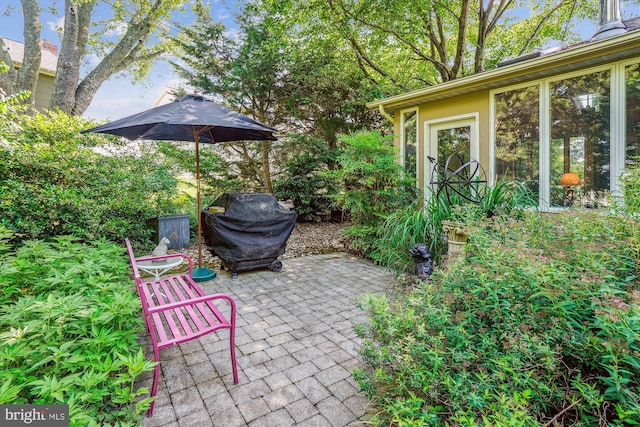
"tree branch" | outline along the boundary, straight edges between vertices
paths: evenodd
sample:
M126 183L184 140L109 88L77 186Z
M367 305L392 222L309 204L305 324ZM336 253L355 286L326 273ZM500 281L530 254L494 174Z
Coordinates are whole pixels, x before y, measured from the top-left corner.
M554 416L549 422L545 423L544 427L548 427L550 426L562 415L570 410L578 404L584 399L582 397L567 407L565 408Z
M545 15L543 15L538 23L529 37L526 41L523 47L519 53L520 56L527 52L532 42L535 38L541 29L544 23L551 19L559 9L568 3L573 3L573 8L577 4L572 0L562 0Z

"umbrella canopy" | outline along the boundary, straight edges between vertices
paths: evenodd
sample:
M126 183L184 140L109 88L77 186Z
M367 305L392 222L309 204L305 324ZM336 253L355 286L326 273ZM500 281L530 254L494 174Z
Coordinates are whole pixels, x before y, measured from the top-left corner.
M117 135L133 140L151 140L194 141L206 143L215 143L231 141L254 140L276 140L272 133L277 130L248 117L226 108L200 95L191 94L178 99L173 102L150 109L82 132L105 133Z
M200 212L201 208L200 191L199 143L217 143L231 141L254 140L277 140L273 135L276 129L222 106L201 95L190 94L169 103L96 127L82 131L82 133L103 133L121 136L131 140L150 140L191 141L196 143L196 172L198 219L198 267L201 267L202 253Z

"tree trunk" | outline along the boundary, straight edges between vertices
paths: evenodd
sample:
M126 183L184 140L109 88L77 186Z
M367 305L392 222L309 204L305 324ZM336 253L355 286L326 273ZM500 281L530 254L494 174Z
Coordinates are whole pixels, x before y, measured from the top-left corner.
M489 36L494 30L500 19L504 14L513 4L513 0L499 0L496 5L493 0L488 2L485 10L484 3L480 2L478 6L479 10L478 35L478 40L475 53L474 69L474 73L478 73L484 70L484 66L486 53L486 47ZM493 11L495 8L495 14Z
M81 34L83 31L88 32L88 25L82 29L82 25L87 24L79 17L89 15L90 17L94 4L92 3L85 3L79 4L75 3L70 0L65 0L65 12L64 35L60 51L50 104L50 108L54 109L58 109L66 113L70 114L75 104L75 93L78 82L80 78L80 70L81 58L79 48L79 41L87 38Z
M76 102L70 114L81 115L85 112L101 85L113 75L128 68L131 64L140 59L137 54L141 50L150 34L149 24L138 26L136 31L128 31L124 38L79 84L76 91ZM156 51L144 59L160 55L161 51Z
M467 34L470 23L469 20L470 0L464 0L462 3L458 20L458 31L456 43L456 51L454 59L454 63L451 69L450 80L453 80L459 77L461 68L464 61L465 53L467 46ZM447 58L443 58L444 61Z
M41 62L40 27L39 12L38 2L33 0L22 0L22 5L24 17L24 27L23 31L24 41L24 54L21 68L18 70L16 83L14 87L17 91L29 91L28 103L33 106L35 103L35 91L38 79Z
M270 164L269 158L270 146L271 141L261 141L262 167L261 169L265 190L268 194L273 194L273 189L271 177Z
M149 61L164 52L161 48L150 52L142 53L145 44L156 27L179 2L174 0L156 0L146 9L139 9L127 24L127 31L123 37L101 61L84 79L80 81L80 68L89 40L89 27L96 0L76 3L72 0L65 0L65 21L64 34L50 106L72 115L82 115L87 109L101 85L113 75L124 70L137 61Z
M0 72L0 91L4 92L5 95L10 95L15 93L15 84L14 84L17 74L12 61L4 43L0 38L0 62L6 64L7 68L7 72Z

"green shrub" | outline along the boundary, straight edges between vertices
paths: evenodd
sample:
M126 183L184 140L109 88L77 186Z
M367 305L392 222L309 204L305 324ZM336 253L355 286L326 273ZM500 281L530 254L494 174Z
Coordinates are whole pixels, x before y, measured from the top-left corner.
M334 195L336 205L350 213L354 230L346 231L353 236L349 245L367 256L372 256L382 224L391 213L414 202L417 197L414 180L403 178L402 168L397 162L396 153L390 139L375 131L361 132L340 136L340 140L346 145L344 149L337 159L340 169L327 172L328 176L337 180L340 185L340 192Z
M0 146L0 223L15 233L15 239L46 239L60 235L75 235L87 241L103 238L120 242L126 237L140 241L147 241L152 233L146 220L174 212L173 200L176 195L176 182L169 170L158 161L157 157L148 152L126 154L125 146L120 147L123 153L117 154L105 153L104 142L118 143L116 139L95 135L80 135L80 131L90 126L84 119L57 114L48 116L38 115L23 120L22 131L16 139Z
M640 217L640 165L636 159L633 164L625 168L625 173L621 176L621 181L623 189L623 205L619 209L626 214L631 215L637 218Z
M446 251L442 235L442 221L450 216L450 210L448 205L442 204L441 200L435 197L431 197L426 202L424 207L420 206L421 200L413 203L392 213L386 220L382 226L382 232L376 244L375 261L398 273L411 272L415 264L409 251L416 243L424 243L428 245L432 255L433 260L437 263Z
M467 253L468 263L457 263L455 268L440 268L425 282L390 302L383 297L370 297L362 302L371 314L371 323L357 330L365 339L363 354L368 368L355 372L361 387L377 405L373 425L555 425L630 425L640 423L640 312L639 305L640 227L637 221L594 213L543 214L523 212L520 221L499 216L490 224L478 224L472 228Z
M291 200L298 215L298 220L305 222L318 222L324 220L330 214L333 200L330 195L337 193L337 182L322 172L328 170L329 163L335 162L336 153L329 150L324 141L307 137L303 135L290 136L298 146L299 154L295 154L289 157L284 167L285 176L274 182L274 195L281 200Z
M0 331L0 404L70 404L70 425L86 426L110 424L135 425L150 402L150 398L142 398L149 390L133 386L140 373L153 369L153 364L146 361L141 347L136 341L143 328L138 298L128 276L128 267L121 247L101 240L91 245L78 243L74 237L57 237L54 242L27 241L13 253L4 252L0 257Z
M20 133L21 129L19 122L19 117L23 116L28 109L28 105L24 102L28 99L29 92L25 91L18 93L8 97L5 97L1 89L0 92L0 141L5 140L12 140ZM0 73L4 73L6 70L2 69L7 65L1 62L0 63Z

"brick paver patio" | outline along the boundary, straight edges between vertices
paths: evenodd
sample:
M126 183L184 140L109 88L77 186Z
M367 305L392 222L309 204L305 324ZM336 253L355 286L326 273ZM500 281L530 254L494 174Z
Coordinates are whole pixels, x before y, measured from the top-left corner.
M360 341L354 331L354 326L366 320L366 313L356 307L356 298L367 293L382 294L390 288L393 278L384 268L343 253L284 259L282 271L277 273L264 269L240 272L234 280L228 271L218 271L218 277L200 285L206 293L224 292L234 298L238 308L236 340L240 381L234 386L228 352L228 333L211 334L190 342L161 351L162 374L153 417L144 419L143 424L148 427L172 426L197 427L213 426L228 427L322 426L341 427L358 424L365 413L367 403L352 375L352 369L361 362L358 352ZM140 386L150 386L150 376L145 376Z

